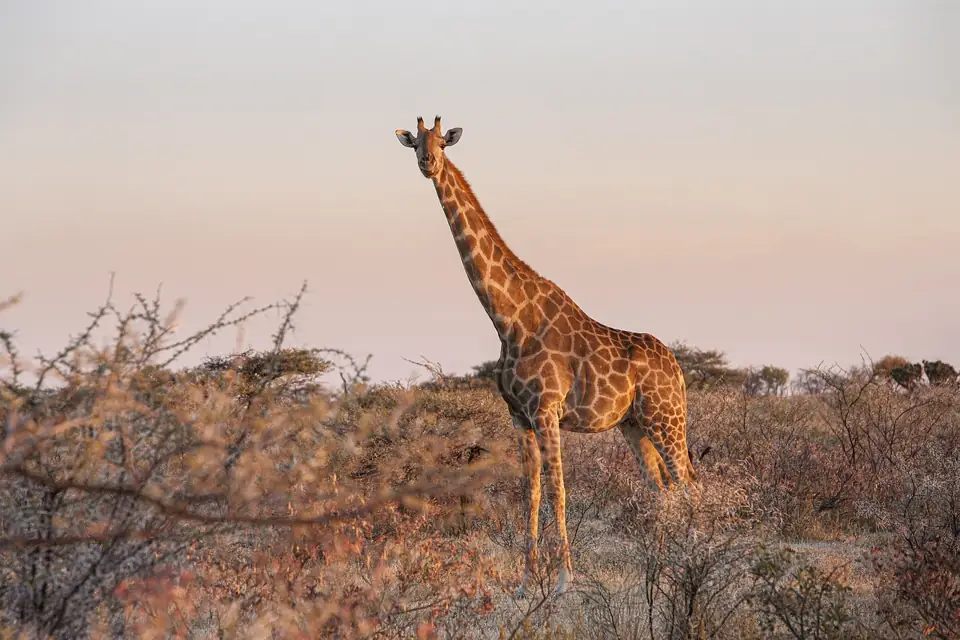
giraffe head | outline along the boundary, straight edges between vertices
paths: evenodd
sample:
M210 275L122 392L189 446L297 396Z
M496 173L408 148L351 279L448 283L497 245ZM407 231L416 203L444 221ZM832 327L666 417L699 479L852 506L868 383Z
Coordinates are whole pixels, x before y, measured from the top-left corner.
M418 130L416 136L408 131L400 129L396 130L396 134L401 144L415 150L419 169L424 176L431 179L439 175L444 163L444 148L456 144L462 133L462 128L452 128L444 134L441 133L440 117L436 116L433 128L429 129L425 128L422 117L417 117Z

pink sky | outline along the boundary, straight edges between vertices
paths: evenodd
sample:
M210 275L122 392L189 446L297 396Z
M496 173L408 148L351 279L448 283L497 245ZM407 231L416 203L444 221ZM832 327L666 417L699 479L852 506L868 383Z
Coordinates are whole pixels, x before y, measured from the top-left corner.
M449 151L508 243L537 270L559 284L589 313L604 323L727 352L734 364L773 364L794 368L888 354L960 363L960 256L960 10L948 2L808 2L772 11L760 2L698 3L591 3L592 15L567 2L520 10L503 1L444 9L424 1L397 7L382 0L352 3L208 3L208 15L181 1L137 7L111 2L4 5L0 22L0 298L23 290L24 303L0 316L0 328L15 329L27 353L57 349L100 301L115 270L118 302L163 285L167 301L186 297L185 328L194 328L242 295L264 304L311 284L292 344L339 347L359 355L372 354L375 379L403 379L417 369L403 359L426 357L457 373L498 355L497 337L467 282L433 189L392 132L439 113L447 126L465 129L459 145ZM247 328L249 346L266 347L273 319ZM233 333L201 346L195 358L233 348Z

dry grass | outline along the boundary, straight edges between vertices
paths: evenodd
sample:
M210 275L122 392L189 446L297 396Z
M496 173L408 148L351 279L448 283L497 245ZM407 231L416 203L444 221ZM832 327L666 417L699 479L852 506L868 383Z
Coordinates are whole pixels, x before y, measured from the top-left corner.
M132 310L121 311L108 301L58 355L29 362L18 354L13 334L2 333L0 488L0 623L6 636L40 637L625 638L863 638L956 637L960 613L960 392L955 386L901 390L864 371L819 371L821 394L759 398L726 388L690 394L690 446L700 461L701 489L653 496L643 486L631 455L615 431L593 436L563 434L569 522L576 574L573 592L557 599L548 598L556 567L545 562L542 593L521 601L513 597L522 569L523 529L515 443L504 404L489 387L479 384L369 385L364 364L336 351L284 348L303 290L294 300L271 306L285 312L270 350L211 360L199 368L178 368L178 358L205 337L263 311L233 307L201 332L176 340L159 301L138 298ZM551 509L544 505L544 548L549 557ZM332 372L341 374L335 389L320 382ZM113 328L103 346L97 342L108 323Z

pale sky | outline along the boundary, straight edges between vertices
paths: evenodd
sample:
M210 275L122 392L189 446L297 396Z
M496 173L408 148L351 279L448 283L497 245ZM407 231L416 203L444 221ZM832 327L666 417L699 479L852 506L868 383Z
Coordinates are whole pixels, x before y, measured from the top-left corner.
M311 288L291 344L338 347L361 356L371 352L374 379L402 379L418 370L403 358L438 360L449 373L498 357L497 337L468 283L434 191L393 133L440 113L445 127L463 127L463 138L448 154L470 180L483 206L517 254L566 290L588 314L609 325L726 351L734 364L796 367L859 361L861 352L960 362L960 7L956 0L730 0L402 2L379 0L333 2L0 0L0 298L23 290L24 303L0 316L0 328L15 329L26 352L53 351L86 321L116 271L117 302L129 304L131 291L153 292L162 282L167 302L186 297L185 327L193 329L245 294L262 304L292 293L307 279ZM249 346L266 347L273 318L247 328ZM236 335L202 344L195 358L232 349Z

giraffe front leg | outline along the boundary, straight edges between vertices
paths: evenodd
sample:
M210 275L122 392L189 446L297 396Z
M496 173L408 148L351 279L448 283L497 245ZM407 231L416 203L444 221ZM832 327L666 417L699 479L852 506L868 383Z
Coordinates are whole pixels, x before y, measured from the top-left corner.
M558 537L559 551L562 563L559 571L558 584L555 594L560 595L565 593L573 579L572 566L565 519L565 493L561 454L560 432L558 415L554 410L538 416L535 427L541 439L543 449L542 454L544 466L547 473Z
M535 431L515 417L514 424L517 431L520 448L520 457L522 472L523 501L527 516L525 539L525 567L521 584L516 595L524 598L529 581L537 572L538 554L537 540L539 524L538 520L541 497L541 455Z

